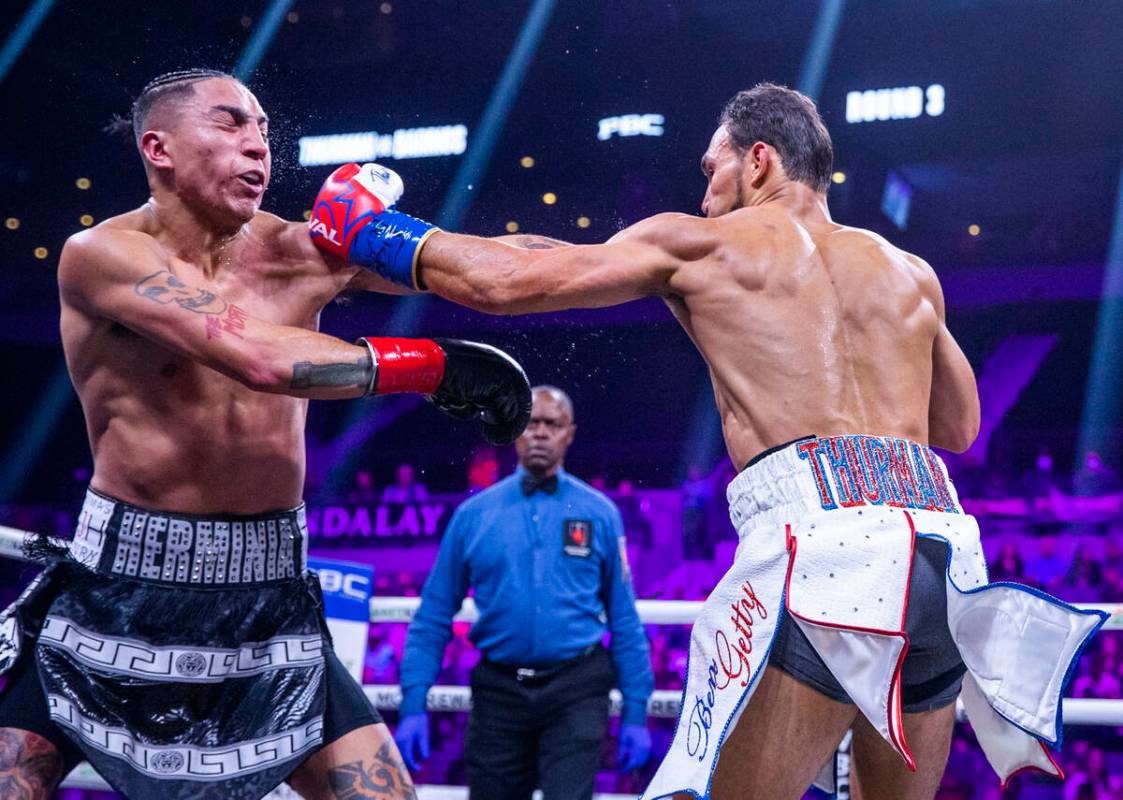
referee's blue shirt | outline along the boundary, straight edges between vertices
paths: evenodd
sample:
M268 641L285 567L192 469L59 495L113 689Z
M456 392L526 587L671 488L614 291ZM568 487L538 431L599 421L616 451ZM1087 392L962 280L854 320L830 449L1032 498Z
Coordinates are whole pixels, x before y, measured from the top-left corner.
M622 724L645 724L647 702L654 685L647 639L637 613L624 550L624 529L619 511L607 497L559 468L557 492L552 495L539 491L525 497L519 484L524 471L520 466L516 473L468 500L457 508L443 537L437 559L423 589L420 606L410 625L400 671L403 697L400 709L403 715L425 711L427 691L437 679L446 645L451 639L451 622L471 586L480 616L468 635L487 660L520 666L546 666L574 658L611 631L610 651L623 699Z

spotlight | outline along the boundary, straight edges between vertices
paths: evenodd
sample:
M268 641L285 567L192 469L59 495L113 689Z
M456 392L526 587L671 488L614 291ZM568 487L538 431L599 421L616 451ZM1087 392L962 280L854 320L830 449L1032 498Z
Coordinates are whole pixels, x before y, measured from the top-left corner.
M557 197L555 193L551 192L546 192L542 197L542 202L548 205L554 205L557 201Z
M382 2L379 8L382 14L388 15L392 12L393 8L391 3L387 2Z
M34 253L35 258L41 260L46 259L48 255L48 251L46 247L39 246L35 248Z
M576 223L579 228L587 228L591 225L591 221L587 216L583 216L583 215L577 218Z
M535 159L528 155L524 156L520 159L520 165L524 168L532 168L535 164Z
M10 217L5 220L5 227L10 230L17 230L20 226L20 220L14 217Z
M243 28L249 28L252 26L253 22L252 18L248 16L242 16L240 19L240 23Z
M831 179L834 184L842 184L847 180L847 176L844 172L840 171L836 171L832 173Z
M981 227L977 224L970 224L967 229L970 236L975 237L979 236L981 232Z
M505 227L508 233L515 233L519 230L519 226L517 222L512 220L507 222Z
M76 187L81 190L85 190L89 189L91 185L91 181L86 177L78 177L75 182Z
M291 11L287 13L286 18L289 23L292 24L299 22L299 13L295 11Z
M79 219L80 223L85 227L89 227L94 224L94 219L92 215L88 214L82 214Z

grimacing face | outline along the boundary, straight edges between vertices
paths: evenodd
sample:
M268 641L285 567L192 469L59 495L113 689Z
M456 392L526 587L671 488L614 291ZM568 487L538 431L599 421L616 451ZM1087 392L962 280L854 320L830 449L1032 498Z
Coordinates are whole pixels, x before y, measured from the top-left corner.
M709 218L717 217L743 207L744 203L743 175L744 159L737 151L725 126L721 126L714 133L701 161L702 170L707 180L707 187L701 206L702 212Z
M565 455L574 438L576 427L566 406L548 391L537 391L534 395L530 421L526 429L515 442L519 463L531 473L540 476L552 473L564 460Z
M194 83L192 94L177 103L161 136L174 176L175 192L189 205L203 209L218 220L243 223L248 222L259 208L271 174L271 155L268 139L268 119L254 95L242 84L228 78L214 78Z

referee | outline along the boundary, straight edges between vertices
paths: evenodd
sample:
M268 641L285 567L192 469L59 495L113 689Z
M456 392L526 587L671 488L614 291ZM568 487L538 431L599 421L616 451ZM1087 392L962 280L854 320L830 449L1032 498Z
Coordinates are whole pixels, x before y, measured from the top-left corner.
M646 702L654 687L647 640L635 609L620 513L607 497L564 471L562 463L576 431L570 397L553 386L534 388L531 422L516 443L519 465L516 473L463 503L452 517L408 633L401 668L401 719L395 737L407 765L412 769L429 754L429 727L425 696L438 676L453 617L471 588L480 614L469 635L483 656L470 677L473 703L466 743L470 795L477 800L528 800L537 786L547 800L586 800L592 796L601 745L606 735L610 688L618 685L624 698L617 768L623 772L641 767L649 757L651 742L646 726ZM607 630L612 635L609 652L600 644Z

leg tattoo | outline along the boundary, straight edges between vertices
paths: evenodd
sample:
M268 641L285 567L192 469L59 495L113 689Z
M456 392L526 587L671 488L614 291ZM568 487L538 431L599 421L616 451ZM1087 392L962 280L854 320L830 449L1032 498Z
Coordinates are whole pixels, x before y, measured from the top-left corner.
M63 765L61 756L53 746L40 736L27 732L10 729L0 729L0 796L6 800L46 800L61 775Z
M328 778L335 797L339 800L417 800L417 795L405 766L392 750L391 743L384 743L371 763L364 761L354 761L328 769Z

